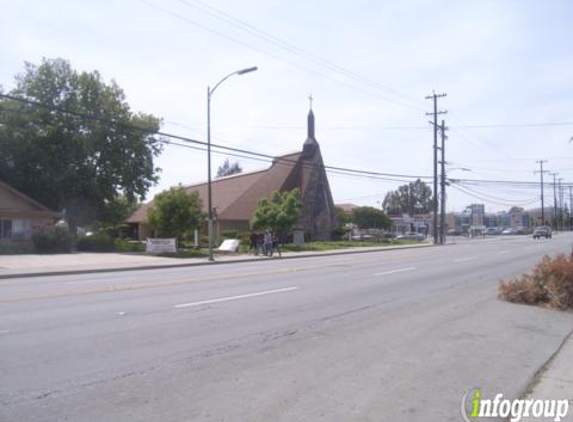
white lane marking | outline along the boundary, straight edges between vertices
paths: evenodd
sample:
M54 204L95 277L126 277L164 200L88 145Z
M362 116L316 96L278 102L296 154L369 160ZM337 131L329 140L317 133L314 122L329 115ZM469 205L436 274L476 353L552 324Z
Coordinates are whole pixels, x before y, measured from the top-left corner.
M497 252L496 255L502 255L510 252L510 250L504 250Z
M67 285L83 284L94 283L105 283L106 280L104 279L96 279L92 280L84 280L68 282L64 283Z
M10 333L10 331L8 330L0 330L0 335L5 335Z
M240 295L208 300L174 305L176 309L189 307L222 302L242 299L260 296L278 293L292 291L300 288L296 286L294 286L273 290L258 292Z
M470 257L461 258L457 259L455 259L451 262L457 263L469 261L473 260L477 260L478 258L478 256L472 256Z
M400 268L383 272L373 274L375 275L373 276L378 276L392 274L397 273L414 270L417 269L414 267L403 267L405 268Z

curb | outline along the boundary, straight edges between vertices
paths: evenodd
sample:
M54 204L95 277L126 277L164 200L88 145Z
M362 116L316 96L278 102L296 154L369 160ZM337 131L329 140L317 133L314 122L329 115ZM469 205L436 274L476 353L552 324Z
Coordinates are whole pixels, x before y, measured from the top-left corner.
M220 265L237 264L255 262L262 262L264 258L248 258L237 260L214 261L212 262L206 261L177 264L153 265L145 265L130 267L86 269L55 271L49 271L25 273L5 274L0 274L0 279L30 278L48 276L76 275L81 274L120 272L160 269L180 268L197 266ZM453 245L453 243L443 245L425 244L409 246L393 246L385 247L373 250L356 250L348 249L336 250L324 253L310 253L302 256L292 255L276 258L267 258L270 259L279 259L283 260L294 259L303 259L328 256L382 252L393 250L403 250L424 248Z

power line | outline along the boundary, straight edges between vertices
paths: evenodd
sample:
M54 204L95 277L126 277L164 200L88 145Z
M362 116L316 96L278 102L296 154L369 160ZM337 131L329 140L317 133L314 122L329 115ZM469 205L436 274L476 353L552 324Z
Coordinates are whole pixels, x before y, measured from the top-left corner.
M39 102L0 93L0 98L6 99L20 103L63 113L83 119L101 122L122 130L142 132L160 137L156 141L165 144L177 146L200 151L206 151L206 142L200 141L186 137L160 131L156 131L111 119L102 118L87 114L68 110L58 106L44 104ZM349 168L323 165L319 166L329 173L349 177L358 177L390 182L409 182L413 179L430 180L430 176L385 173L360 170ZM269 162L278 161L294 165L298 161L290 159L238 148L221 145L213 144L214 153L262 162ZM501 187L530 188L538 186L538 183L509 180L454 179L447 180L458 185L471 185L487 187ZM31 110L14 109L0 103L0 110L22 114L29 114ZM320 167L312 163L304 163L311 167ZM563 183L563 187L573 186L573 182L569 184ZM496 202L485 199L489 202ZM501 204L507 205L507 202ZM376 197L380 195L372 195Z
M500 201L489 199L474 193L461 186L457 185L452 185L453 188L469 196L482 201L492 203L497 205L506 206L516 206L516 204L507 203L507 202ZM525 206L530 205L537 202L537 198L529 203L525 202L520 203L520 205Z
M113 126L117 126L125 130L133 130L143 132L177 140L192 144L206 146L206 142L200 141L186 137L181 136L160 131L156 131L110 119L104 119L91 115L68 110L58 106L44 104L36 101L21 98L5 94L0 94L0 98L4 98L34 106L44 108L82 118L105 123ZM415 179L429 179L429 176L386 173L362 170L333 166L322 166L325 170L338 171L378 178L391 178L408 180ZM285 162L297 163L297 161L258 152L216 144L211 144L212 147L219 149L252 156ZM0 105L3 110L11 111L10 109Z
M381 95L375 92L369 91L347 82L335 78L328 75L302 65L278 55L252 45L248 43L213 29L203 24L165 8L157 5L147 0L137 0L137 1L182 21L195 26L224 38L235 43L256 51L279 60L304 71L335 82L348 87L356 91L384 101L389 102L402 107L419 111L423 111L421 108ZM371 85L363 81L362 84ZM340 71L336 71L340 74L344 74ZM355 76L353 79L357 79Z
M260 29L240 19L212 6L198 0L179 0L179 2L196 9L230 25L291 53L325 67L340 74L376 89L406 98L407 96L393 89L378 83L355 72L320 57L315 54Z

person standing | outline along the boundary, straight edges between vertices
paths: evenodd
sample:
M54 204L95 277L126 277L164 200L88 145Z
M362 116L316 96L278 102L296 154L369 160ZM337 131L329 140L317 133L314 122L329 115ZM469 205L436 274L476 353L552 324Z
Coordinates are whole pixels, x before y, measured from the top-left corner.
M273 232L272 237L272 250L276 250L280 258L281 257L282 259L282 255L279 246L279 238L277 234ZM272 253L271 254L272 256Z
M257 244L256 251L255 255L259 255L259 253L265 253L264 248L264 235L261 233L257 233L257 238L256 240Z
M264 254L267 255L272 256L272 235L268 227L265 231L264 236Z
M255 254L256 255L258 251L258 244L257 246L258 240L258 236L256 232L252 231L250 235L250 239L249 254L252 250L253 254Z

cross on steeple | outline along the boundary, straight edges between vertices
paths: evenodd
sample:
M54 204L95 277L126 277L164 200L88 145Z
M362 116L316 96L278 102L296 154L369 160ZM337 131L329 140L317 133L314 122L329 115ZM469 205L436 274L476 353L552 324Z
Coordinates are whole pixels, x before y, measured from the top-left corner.
M313 98L311 93L308 98L310 103L310 109L312 109L312 106Z

